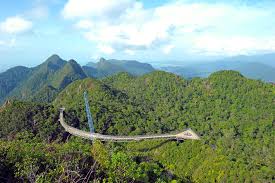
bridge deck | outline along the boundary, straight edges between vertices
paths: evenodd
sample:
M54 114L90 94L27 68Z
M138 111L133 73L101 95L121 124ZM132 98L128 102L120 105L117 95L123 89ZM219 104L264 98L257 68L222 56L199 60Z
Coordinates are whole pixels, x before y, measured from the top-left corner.
M188 139L195 140L199 140L200 138L197 134L190 129L177 134L168 134L152 135L148 135L128 136L123 136L105 135L97 133L93 133L85 131L83 131L68 125L64 120L64 109L63 107L60 111L60 116L59 121L66 131L75 136L77 136L83 138L92 140L97 139L103 141L137 141L149 139L162 139L160 138L169 139L176 139L181 140Z

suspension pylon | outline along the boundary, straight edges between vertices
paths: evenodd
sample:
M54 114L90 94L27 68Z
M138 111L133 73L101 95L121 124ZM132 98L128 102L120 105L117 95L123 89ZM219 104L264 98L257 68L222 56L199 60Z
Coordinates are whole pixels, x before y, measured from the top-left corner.
M84 94L85 108L87 116L89 126L91 134L92 133L93 133L95 132L94 127L93 121L89 105L88 99L88 95L86 91L85 90Z

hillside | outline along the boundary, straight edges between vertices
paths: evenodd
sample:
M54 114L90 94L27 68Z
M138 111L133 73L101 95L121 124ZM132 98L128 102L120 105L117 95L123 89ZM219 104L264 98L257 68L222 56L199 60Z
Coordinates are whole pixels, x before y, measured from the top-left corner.
M20 82L27 78L27 77L31 71L31 69L21 66L17 66L19 67L15 67L8 70L6 72L0 73L0 104L2 103L7 95L18 86L19 86Z
M0 104L6 100L11 98L20 100L42 102L50 102L54 100L58 93L68 85L74 81L79 79L83 79L88 77L95 78L103 78L121 72L128 72L134 75L142 75L146 73L150 72L154 70L151 65L134 61L106 60L102 58L98 63L94 64L91 63L86 66L81 67L75 60L66 61L61 58L57 55L52 55L45 61L41 64L37 66L32 68L22 67L17 67L10 69L5 72L0 74L1 81L0 82Z
M62 89L66 87L67 85L76 80L85 78L87 77L86 75L79 64L74 60L69 60L64 66L64 67L54 74L50 80L50 84L54 87L58 89Z
M27 78L21 82L19 86L13 90L13 91L10 96L14 96L19 99L25 100L28 99L35 94L38 90L42 88L53 74L62 68L63 68L66 63L66 61L62 60L59 56L55 55L49 57L45 62L38 66L33 68L31 73L28 78Z
M88 130L83 103L83 93L86 89L90 95L91 110L94 117L96 132L108 134L129 134L133 135L170 132L190 128L200 134L203 140L199 142L186 141L178 146L173 141L155 149L153 144L158 147L158 142L129 143L124 146L126 153L131 149L130 154L135 152L143 156L148 156L159 162L180 179L198 182L205 182L222 181L229 182L234 181L241 182L245 181L264 182L272 179L272 150L275 146L272 142L274 125L275 109L274 103L275 97L274 93L275 89L271 84L265 84L259 81L247 79L239 73L234 71L223 71L211 74L207 79L201 79L185 80L176 75L158 71L136 78L124 73L109 77L100 82L88 79L76 82L65 89L56 99L55 105L64 106L68 109L75 111L81 124L80 128ZM143 148L147 149L145 155L140 152Z
M31 69L25 68L27 74L21 76L19 70L15 68L6 72L10 73L13 72L20 76L20 79L13 77L13 78L17 83L12 87L4 86L2 87L2 91L5 91L4 87L6 87L8 92L3 93L2 97L2 101L7 98L16 98L22 100L30 100L42 102L51 102L59 92L69 84L74 81L80 79L86 78L87 76L77 62L73 60L67 62L62 59L57 55L53 55L40 65ZM6 82L11 82L7 79L3 78L3 82L8 83Z
M149 64L131 60L114 60L116 59L107 60L103 58L102 58L96 63L91 62L82 68L85 70L86 74L90 76L91 77L97 78L101 78L116 74L116 73L123 72L127 72L133 75L138 76L154 71L154 68Z
M243 64L236 68L237 69L234 69L239 71L245 76L252 79L258 79L269 82L274 82L275 80L275 67L272 67L264 64L256 63L251 63L247 64Z
M1 160L0 177L10 177L10 181L23 180L27 181L40 179L54 182L58 180L69 181L87 179L88 172L92 171L89 180L97 180L101 182L108 179L114 182L169 182L177 180L179 182L270 182L274 179L273 168L274 150L275 89L273 85L264 83L260 81L248 79L236 71L222 71L211 74L208 78L186 80L174 74L161 71L157 71L137 77L125 73L121 73L99 80L87 78L73 82L60 92L52 104L41 104L13 101L2 108L0 114L0 154ZM178 143L174 141L160 141L156 140L127 143L106 143L94 142L92 146L88 142L77 137L70 137L58 123L58 108L62 106L66 108L65 118L67 123L80 129L88 130L83 98L83 91L88 91L91 109L96 132L104 134L125 135L156 134L179 131L189 127L201 136L201 141L185 141ZM73 175L69 172L78 172Z

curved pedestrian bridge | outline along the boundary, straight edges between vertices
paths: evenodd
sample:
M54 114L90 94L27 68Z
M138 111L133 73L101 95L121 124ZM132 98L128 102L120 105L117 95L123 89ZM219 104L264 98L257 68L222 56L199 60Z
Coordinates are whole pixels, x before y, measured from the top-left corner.
M193 140L199 140L200 138L195 132L190 129L188 129L182 132L175 134L168 134L148 135L128 136L123 136L105 135L97 133L93 133L81 130L78 129L68 125L65 121L64 118L64 108L60 108L60 116L59 120L64 129L72 135L80 137L86 139L95 140L95 139L103 141L137 141L149 139L169 139L184 140L188 139Z

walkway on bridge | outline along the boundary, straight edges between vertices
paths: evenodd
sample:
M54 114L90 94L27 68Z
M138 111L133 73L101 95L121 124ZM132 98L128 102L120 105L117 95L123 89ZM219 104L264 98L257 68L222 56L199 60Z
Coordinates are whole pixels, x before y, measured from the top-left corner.
M65 108L61 108L60 112L60 116L59 120L64 129L72 135L87 139L93 140L97 139L103 141L137 141L149 139L172 139L183 140L188 139L195 140L199 140L200 138L195 132L190 129L189 129L177 134L169 134L149 135L129 136L123 136L105 135L101 134L92 132L83 131L68 125L65 121L64 118L64 112Z

